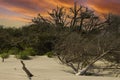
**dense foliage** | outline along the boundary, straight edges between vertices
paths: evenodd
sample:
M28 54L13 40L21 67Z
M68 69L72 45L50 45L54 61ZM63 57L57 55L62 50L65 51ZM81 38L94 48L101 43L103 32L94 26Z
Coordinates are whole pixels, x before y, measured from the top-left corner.
M30 48L35 51L37 55L43 55L43 54L52 50L53 50L55 42L56 42L57 37L55 33L56 32L51 31L53 30L52 27L49 26L47 27L43 25L29 25L31 26L26 26L21 28L15 29L17 28L5 28L1 26L0 31L0 50L1 54L3 52L10 52L12 54L17 54L21 51L26 50L24 49L32 47Z

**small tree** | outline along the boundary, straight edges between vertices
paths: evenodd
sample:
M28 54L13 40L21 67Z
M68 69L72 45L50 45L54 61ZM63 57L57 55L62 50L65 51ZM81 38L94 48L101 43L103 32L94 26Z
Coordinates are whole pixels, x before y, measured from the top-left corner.
M9 57L9 54L7 53L2 53L0 56L2 58L2 62L4 62L4 58L5 59Z

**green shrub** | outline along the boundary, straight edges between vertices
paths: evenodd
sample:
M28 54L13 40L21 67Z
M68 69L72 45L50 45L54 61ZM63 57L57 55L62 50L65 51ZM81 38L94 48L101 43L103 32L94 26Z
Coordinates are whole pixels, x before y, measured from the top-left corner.
M4 53L8 53L8 49L5 49L1 50L0 48L0 55Z
M9 56L9 54L7 53L2 53L1 56L3 58L8 58Z
M7 53L2 53L0 56L2 58L2 62L4 62L4 59L9 58L9 54Z
M50 58L52 58L54 55L54 53L52 52L47 52L46 55Z
M31 56L35 56L36 54L35 50L32 48L26 48L24 51L25 53Z
M13 48L9 50L8 53L11 54L15 55L19 53L19 49L17 48Z
M16 58L26 60L31 58L28 56L35 56L36 54L36 53L33 48L24 48L26 49L20 52L18 53L20 54L16 55Z
M20 51L18 55L16 55L16 58L25 60L30 59L28 53L25 52L27 51L21 51L21 53Z

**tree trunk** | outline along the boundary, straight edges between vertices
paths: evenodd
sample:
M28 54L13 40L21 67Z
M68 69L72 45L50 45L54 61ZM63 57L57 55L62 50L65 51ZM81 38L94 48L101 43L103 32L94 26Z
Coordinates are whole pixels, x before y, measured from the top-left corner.
M92 62L87 66L83 69L81 70L77 73L75 74L78 75L86 75L86 73L92 66L95 62L101 59L104 55L108 54L110 50L109 50L105 52L96 58L95 58L93 62Z
M76 69L75 66L71 63L67 63L63 61L60 57L59 55L58 57L60 61L73 69L76 75L86 75L86 73L92 66L95 62L101 59L104 55L108 54L111 50L107 50L109 51L103 52L103 54L102 54L97 57L89 64L87 65L89 66L87 66L81 70L79 72L79 68L77 67ZM80 65L80 64L81 63L77 64Z
M86 75L86 72L90 69L92 65L89 65L85 68L84 68L74 75L78 75L76 76L81 75Z
M4 62L4 58L2 58L2 62Z
M74 71L74 73L78 73L78 69L76 69L74 65L71 63L67 63L67 65L71 67Z
M63 62L65 61L61 59L59 55L57 55L58 59L64 64L65 64L73 69L76 74L78 71L74 66L72 63Z

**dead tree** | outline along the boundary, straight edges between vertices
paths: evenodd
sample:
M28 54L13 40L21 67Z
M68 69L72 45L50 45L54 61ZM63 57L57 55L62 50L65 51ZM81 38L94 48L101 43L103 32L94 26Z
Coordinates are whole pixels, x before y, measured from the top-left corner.
M36 25L42 25L40 24L45 25L47 25L45 26L52 24L51 21L44 17L40 14L38 14L36 18L35 16L32 20L32 23Z
M120 60L119 56L120 54L119 49L120 51L120 39L119 35L120 33L119 31L117 32L118 29L116 24L118 24L118 21L117 23L115 22L113 23L112 21L112 25L108 25L105 29L104 27L107 24L101 23L102 24L97 27L98 31L101 26L100 26L103 25L103 30L102 28L98 34L90 32L88 33L90 34L84 34L84 36L79 33L72 32L71 34L66 37L65 38L65 39L58 44L56 46L56 53L58 57L58 58L62 63L67 65L68 66L72 68L76 75L87 75L87 71L91 69L95 62L96 62L100 60L106 60L113 63L119 64ZM116 29L114 28L113 24L115 25Z
M99 17L94 13L95 12L91 10L86 7L80 5L79 7L75 2L74 7L70 8L70 9L69 13L70 11L69 19L70 23L69 21L70 25L69 23L70 29L72 29L72 31L85 32L93 31L98 30L102 28L103 28L103 26L107 23L109 23L109 19L106 19L106 21L101 21Z
M22 66L23 65L22 69L24 70L27 75L29 79L29 80L33 80L31 79L33 76L33 75L26 67L23 61L21 61Z
M47 13L50 15L50 19L53 23L53 25L54 23L56 27L65 27L69 24L68 23L67 21L68 17L66 13L66 9L63 7L58 7L58 5L56 9L52 9L52 11Z
M78 8L76 3L75 3L73 8L70 8L70 11L72 15L73 16L69 16L70 20L70 27L71 29L75 27L77 23L77 21L79 16L78 16L80 11L82 8L82 6L81 6Z

